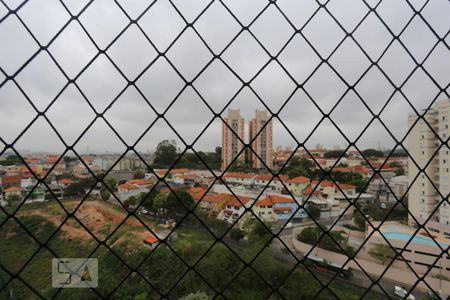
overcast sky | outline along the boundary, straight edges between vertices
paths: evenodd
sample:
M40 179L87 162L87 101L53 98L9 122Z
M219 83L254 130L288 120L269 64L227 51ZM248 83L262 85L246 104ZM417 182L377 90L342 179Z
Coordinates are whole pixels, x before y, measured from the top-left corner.
M0 22L0 135L6 143L12 143L34 118L37 110L44 111L67 144L72 144L95 117L92 108L101 113L121 93L116 102L103 115L128 144L132 145L168 106L174 98L179 97L164 116L189 145L213 118L213 113L202 101L195 88L215 113L221 112L230 100L235 97L221 116L226 116L228 108L239 109L246 122L252 118L256 109L266 109L260 99L282 120L299 142L303 142L323 116L309 97L327 114L346 91L345 97L329 116L350 139L354 140L369 122L372 115L354 91L347 92L347 86L322 59L327 59L346 34L325 9L312 0L277 0L277 5L289 19L290 24L274 5L262 0L223 0L242 25L216 0L199 19L195 19L210 1L173 1L186 20L182 18L167 0L158 0L137 22L146 35L134 23L109 47L114 38L129 24L128 18L112 0L95 0L78 18L97 45L93 44L77 21L73 21L53 40L70 16L59 1L29 0L17 13L42 46L48 46L48 50L69 78L76 78L75 84L66 85L67 79L45 50L39 52L39 45L29 34L16 15L12 14ZM448 98L450 78L450 35L450 2L446 0L433 0L403 29L415 13L404 0L384 0L375 10L392 32L388 30L373 12L355 29L369 10L362 0L330 0L326 7L348 32L352 32L327 62L353 87L376 115L395 91L386 74L419 110L428 106L432 100ZM44 118L40 117L15 144L16 149L57 152L65 148ZM74 147L81 152L120 152L125 147L103 120L99 119ZM407 130L407 117L413 110L398 91L379 116L400 140ZM319 143L325 146L345 146L345 140L329 120L324 120L306 143L310 148ZM159 119L138 144L137 149L141 151L153 150L160 139L179 139L163 120ZM375 121L358 142L359 147L392 147L393 140L379 122ZM197 150L212 150L221 143L221 123L217 118L194 145ZM137 19L151 2L147 0L120 0L121 5L131 19ZM295 146L296 142L276 118L274 124L274 146ZM63 0L72 14L77 15L88 1ZM195 21L194 28L208 45L209 50L191 27L172 45L174 38L185 29L186 23ZM392 40L392 35L400 35L400 41L408 48L416 63L397 40L392 44L380 60L381 55ZM241 27L250 25L249 29L265 48L261 47L248 31L243 31L223 53L224 48L240 32ZM269 55L276 56L285 70L274 60L253 80L258 71L271 59ZM434 81L420 68L403 84L417 64L422 64ZM352 36L374 62L378 62L385 75L359 49ZM5 0L10 9L15 9L23 1ZM193 81L193 87L187 86L168 61L169 59L186 81ZM0 3L0 19L8 13L8 8ZM106 56L97 50L107 48L106 53L119 69L120 73ZM37 52L37 56L17 74L26 61ZM424 1L412 1L412 5L419 10ZM235 73L231 72L220 59L210 60L220 53L220 57ZM6 76L13 76L20 88L11 80L5 81ZM421 17L430 24L438 37L430 30ZM309 23L304 25L318 8L318 12ZM305 40L304 36L315 47L317 54ZM135 81L136 85L127 87L127 81ZM242 80L252 84L242 88ZM265 8L256 22L251 21ZM166 57L157 57L159 52L166 53ZM197 77L198 73L208 64L207 68ZM289 102L279 111L289 97ZM367 1L372 5L379 1ZM26 97L36 106L31 106ZM84 98L91 102L92 109Z

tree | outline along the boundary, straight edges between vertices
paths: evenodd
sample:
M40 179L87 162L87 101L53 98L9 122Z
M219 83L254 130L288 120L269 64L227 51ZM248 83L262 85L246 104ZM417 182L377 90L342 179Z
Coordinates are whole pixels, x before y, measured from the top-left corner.
M368 148L370 149L366 149L361 152L363 156L367 158L368 157L383 157L384 155L384 153L382 151L374 149Z
M69 197L84 196L86 192L84 187L82 183L80 182L76 182L78 183L75 183L68 185L64 192L64 195Z
M154 202L155 198L161 193L158 190L154 189L148 194L146 193L141 193L139 196L139 200L142 204L143 207L149 211L154 211L158 210L154 207Z
M322 225L319 227L309 227L302 230L302 232L297 235L297 239L302 242L312 245L318 244L319 247L328 250L339 253L342 253L351 256L354 254L354 248L348 245L348 238L343 231L332 231L328 233L323 233L326 231L326 227Z
M77 161L77 158L76 157L68 156L64 156L63 160L64 160L65 163L69 163L72 162Z
M324 153L324 158L336 158L347 157L344 150L332 150Z
M234 228L230 230L229 234L230 238L231 238L237 241L241 240L245 235L243 231L241 229L237 228Z
M383 244L378 244L369 250L369 254L373 257L380 261L383 265L395 256L395 252L389 245Z
M172 166L175 162L179 154L178 152L177 145L175 140L163 140L157 145L154 158L153 167L156 168L168 168Z
M184 190L176 190L174 191L169 193L167 197L167 208L169 212L169 214L175 217L177 217L184 216L187 212L187 210L194 208L195 202L193 198L190 193Z
M134 206L138 204L139 202L138 198L134 196L129 197L126 201L125 199L124 204L128 205L129 206Z
M8 155L6 158L6 159L0 161L0 165L6 166L11 165L17 165L22 163L21 159L16 155Z
M401 167L399 167L395 172L396 176L400 176L405 174L405 170Z
M321 211L320 207L314 204L308 204L306 208L306 210L309 214L310 218L315 219L313 220L318 220L320 219L320 215Z
M354 179L350 181L347 183L356 186L356 192L359 193L363 192L367 185L367 180L365 179Z
M135 170L134 179L144 179L145 177L145 172L142 170L137 170L136 172Z
M153 198L153 202L152 209L154 211L158 211L162 209L164 209L163 210L168 208L168 203L167 199L168 197L166 193L159 193Z
M116 190L115 189L117 184L115 179L111 177L107 177L103 180L104 182L104 183L100 191L100 195L103 200L105 201L109 199L111 195L110 189L112 191Z
M253 242L261 241L265 241L266 242L272 235L270 229L271 229L271 225L258 220L256 220L253 224L250 231L249 236L249 240Z
M365 231L366 221L364 217L358 212L358 213L354 215L353 221L356 227L358 227L360 231Z
M303 176L311 178L317 178L318 175L320 170L316 168L316 166L314 162L313 161L306 158L292 157L289 162L287 166L284 169L283 173L288 175L291 179L292 178L300 176Z

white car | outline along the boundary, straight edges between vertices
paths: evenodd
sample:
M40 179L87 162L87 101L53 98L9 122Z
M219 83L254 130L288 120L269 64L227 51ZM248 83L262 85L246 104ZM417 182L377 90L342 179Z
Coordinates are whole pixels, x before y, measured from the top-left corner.
M407 297L405 296L409 293L406 290L398 286L395 286L394 289L394 294L402 298L405 298L409 300L415 300L415 297L411 294L410 293Z

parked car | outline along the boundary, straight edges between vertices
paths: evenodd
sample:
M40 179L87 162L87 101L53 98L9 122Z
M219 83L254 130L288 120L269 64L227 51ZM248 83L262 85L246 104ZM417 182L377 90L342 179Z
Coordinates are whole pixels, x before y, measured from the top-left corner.
M411 294L408 295L408 292L404 289L403 288L398 286L394 286L394 294L404 299L406 298L408 300L415 300L415 297Z

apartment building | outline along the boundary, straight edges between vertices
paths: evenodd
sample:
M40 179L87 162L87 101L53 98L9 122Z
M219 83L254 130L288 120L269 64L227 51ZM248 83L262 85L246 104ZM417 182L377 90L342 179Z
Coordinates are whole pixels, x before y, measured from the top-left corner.
M249 142L254 141L250 144L253 151L249 151L249 159L253 168L258 169L264 168L263 161L271 170L273 167L273 124L267 112L268 111L260 111L256 110L255 116L249 123Z
M436 102L425 114L424 118L426 122L420 118L415 125L418 116L409 116L409 125L412 129L408 137L408 150L411 156L408 162L408 183L410 187L408 198L409 198L409 209L416 219L421 223L430 218L426 226L431 232L450 237L450 208L447 202L436 208L442 200L439 192L445 197L449 196L450 188L449 171L450 167L449 144L445 144L441 147L442 143L440 139L445 143L448 139L450 135L449 123L450 113L450 100ZM409 224L415 227L416 223L413 218L409 215ZM425 174L419 172L419 168L425 168Z
M223 120L225 121L222 125L222 171L231 164L236 156L240 156L235 160L237 161L244 162L245 158L244 150L241 154L239 154L243 148L244 132L244 120L241 116L239 109L235 110L230 109L228 112L228 116Z

